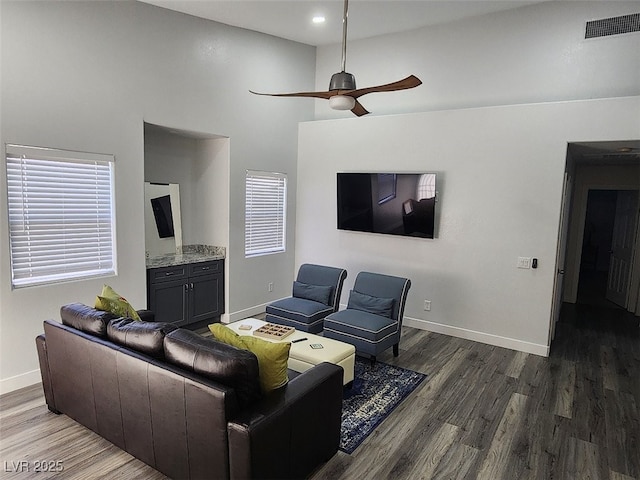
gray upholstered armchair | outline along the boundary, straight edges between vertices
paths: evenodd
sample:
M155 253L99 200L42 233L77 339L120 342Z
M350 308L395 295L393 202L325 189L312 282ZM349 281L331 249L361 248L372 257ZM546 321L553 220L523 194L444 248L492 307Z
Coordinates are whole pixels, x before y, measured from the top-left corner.
M273 302L266 307L266 321L279 324L291 326L299 330L311 333L318 333L322 331L324 318L328 315L338 310L339 303L343 282L347 275L346 270L333 267L310 264L302 264L299 269L297 278L293 285L293 296Z
M406 299L411 283L410 279L367 272L360 272L355 281L353 289L350 293L347 309L332 314L326 317L324 323L324 336L354 345L356 349L356 354L363 354L372 357L374 361L377 356L392 345L394 356L398 356L402 321Z

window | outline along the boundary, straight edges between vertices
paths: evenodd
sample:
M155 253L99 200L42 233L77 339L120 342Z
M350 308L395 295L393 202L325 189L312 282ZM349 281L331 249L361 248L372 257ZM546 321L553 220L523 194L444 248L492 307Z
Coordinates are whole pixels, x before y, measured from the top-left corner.
M115 229L113 199L113 156L6 144L6 161L12 285L16 287L53 283L61 281L114 274L115 243Z
M417 200L434 198L436 195L435 185L436 181L436 174L422 174L419 179L417 189Z
M250 171L246 172L245 255L249 257L281 252L285 252L286 222L286 198L287 178L285 174Z
M378 204L382 204L394 199L396 196L396 174L377 174L378 188Z

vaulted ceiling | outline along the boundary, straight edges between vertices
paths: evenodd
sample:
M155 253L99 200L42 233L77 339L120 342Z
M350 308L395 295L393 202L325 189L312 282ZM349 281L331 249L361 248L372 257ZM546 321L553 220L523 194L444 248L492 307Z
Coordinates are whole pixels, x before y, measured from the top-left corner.
M341 43L342 33L343 0L141 0L140 1L187 14L316 46ZM526 0L440 0L350 0L348 21L349 39L353 40L410 30L430 25L440 24L542 2ZM320 25L312 23L313 16L323 16L326 21Z

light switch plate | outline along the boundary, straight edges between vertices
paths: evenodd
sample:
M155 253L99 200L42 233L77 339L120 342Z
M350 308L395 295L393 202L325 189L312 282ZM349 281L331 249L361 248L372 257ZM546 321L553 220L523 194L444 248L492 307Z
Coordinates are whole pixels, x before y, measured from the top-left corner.
M517 264L517 268L526 269L530 269L531 267L531 257L518 257Z

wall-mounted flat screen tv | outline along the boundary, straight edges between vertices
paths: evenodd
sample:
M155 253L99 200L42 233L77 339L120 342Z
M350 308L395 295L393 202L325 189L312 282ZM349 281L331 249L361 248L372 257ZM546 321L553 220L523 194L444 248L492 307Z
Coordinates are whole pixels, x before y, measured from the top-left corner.
M434 238L436 193L436 173L346 173L338 172L337 177L337 229L346 230L427 238Z
M174 237L173 220L170 195L167 195L150 199L159 237L164 238Z

